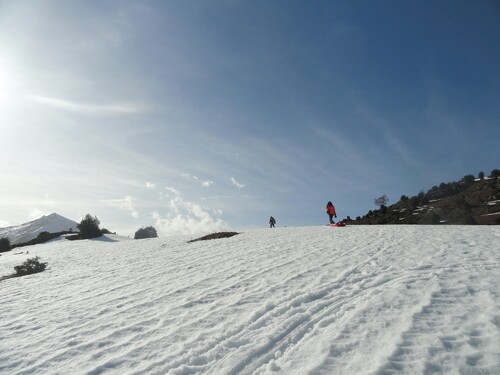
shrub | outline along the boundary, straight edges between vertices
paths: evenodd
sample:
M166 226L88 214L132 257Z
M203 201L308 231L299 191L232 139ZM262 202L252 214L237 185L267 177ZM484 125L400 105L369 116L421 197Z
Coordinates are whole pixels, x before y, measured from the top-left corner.
M468 214L466 214L464 218L464 224L471 225L476 225L477 223L477 222L473 217L472 215Z
M100 237L102 235L101 231L99 227L100 222L97 217L93 217L88 213L77 226L80 232L80 237L84 239L88 239Z
M148 227L142 228L141 228L135 232L134 239L141 239L150 238L154 238L158 237L157 232L155 228L151 226Z
M441 219L439 214L435 213L437 212L429 211L422 215L419 219L418 224L439 224Z
M8 238L1 238L0 241L0 252L6 252L11 250L11 246L10 241Z
M417 197L418 197L418 201L420 205L424 205L428 203L428 199L423 191L419 193Z
M47 231L42 231L44 232L40 232L37 237L35 242L38 243L42 243L51 239L54 238L54 235L53 235Z
M19 276L27 275L44 271L47 265L47 263L39 262L40 258L37 256L38 257L31 258L26 260L22 265L16 266L14 268L16 272L16 275Z

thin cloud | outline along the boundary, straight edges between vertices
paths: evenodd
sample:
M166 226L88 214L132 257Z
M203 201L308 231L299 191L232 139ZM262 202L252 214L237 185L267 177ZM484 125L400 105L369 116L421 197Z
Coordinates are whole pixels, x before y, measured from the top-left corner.
M199 178L197 176L189 174L190 173L183 173L182 176L187 179L189 179L198 180Z
M174 188L172 187L164 187L164 189L168 191L173 193L178 196L181 195L181 192L180 192Z
M113 115L136 114L144 113L146 109L142 106L135 103L123 103L104 105L89 104L76 102L63 99L49 97L36 95L29 95L28 98L44 105L65 111L83 114L100 115Z
M151 189L155 189L156 185L155 184L150 182L146 182L146 188Z
M200 179L198 176L189 174L190 173L183 173L182 176L187 179L189 180L193 180L198 183L200 183ZM210 180L206 180L201 182L201 186L207 188L211 186L214 182Z
M119 208L117 209L128 211L132 217L136 218L140 217L138 212L133 206L133 198L130 196L126 196L125 198L121 199L117 199L101 200L101 202L108 206Z
M366 122L371 124L376 129L377 129L382 138L395 154L397 155L398 159L402 160L410 166L419 169L423 167L417 162L417 158L412 154L410 144L403 142L397 134L397 127L393 126L389 121L378 115L377 111L362 103L358 103L356 108L357 112Z
M233 177L231 177L230 180L233 185L239 188L240 188L240 189L245 187L245 185L239 182Z

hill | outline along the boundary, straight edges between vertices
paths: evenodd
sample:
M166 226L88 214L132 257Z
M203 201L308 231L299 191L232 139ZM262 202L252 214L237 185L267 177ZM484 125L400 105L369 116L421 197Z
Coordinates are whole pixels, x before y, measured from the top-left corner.
M94 241L62 241L30 247L30 257L37 255L49 266L42 273L0 281L0 325L2 332L0 343L0 374L78 373L83 374L359 374L496 374L500 373L498 346L500 335L500 279L498 243L500 226L352 226L332 228L323 225L315 227L263 229L245 232L229 238L190 242L188 237L173 237L109 243ZM0 276L11 273L13 266L23 262L27 256L10 252L0 257Z
M20 225L0 228L0 238L9 238L11 245L27 243L37 238L42 232L55 233L70 231L77 231L77 223L73 221L55 213L44 216L40 218Z
M476 179L472 176L465 176L461 181L435 186L425 193L424 192L412 197L402 196L398 202L389 206L382 206L377 210L369 211L364 217L359 217L354 220L346 219L351 224L484 224L500 224L500 181L498 177Z

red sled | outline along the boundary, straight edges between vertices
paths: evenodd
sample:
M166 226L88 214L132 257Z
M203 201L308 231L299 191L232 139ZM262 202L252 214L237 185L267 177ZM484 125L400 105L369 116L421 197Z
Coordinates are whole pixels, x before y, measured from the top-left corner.
M330 224L331 227L344 227L347 225L343 222L341 221L339 222L334 224Z

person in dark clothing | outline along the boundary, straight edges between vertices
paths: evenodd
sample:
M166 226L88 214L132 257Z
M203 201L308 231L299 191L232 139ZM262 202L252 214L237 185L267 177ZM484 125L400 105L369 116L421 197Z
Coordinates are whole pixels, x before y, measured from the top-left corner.
M330 200L327 204L326 209L326 213L328 214L329 218L330 224L334 224L333 217L337 217L336 213L335 208Z
M270 216L269 222L270 228L274 228L276 223L276 221L273 216Z

